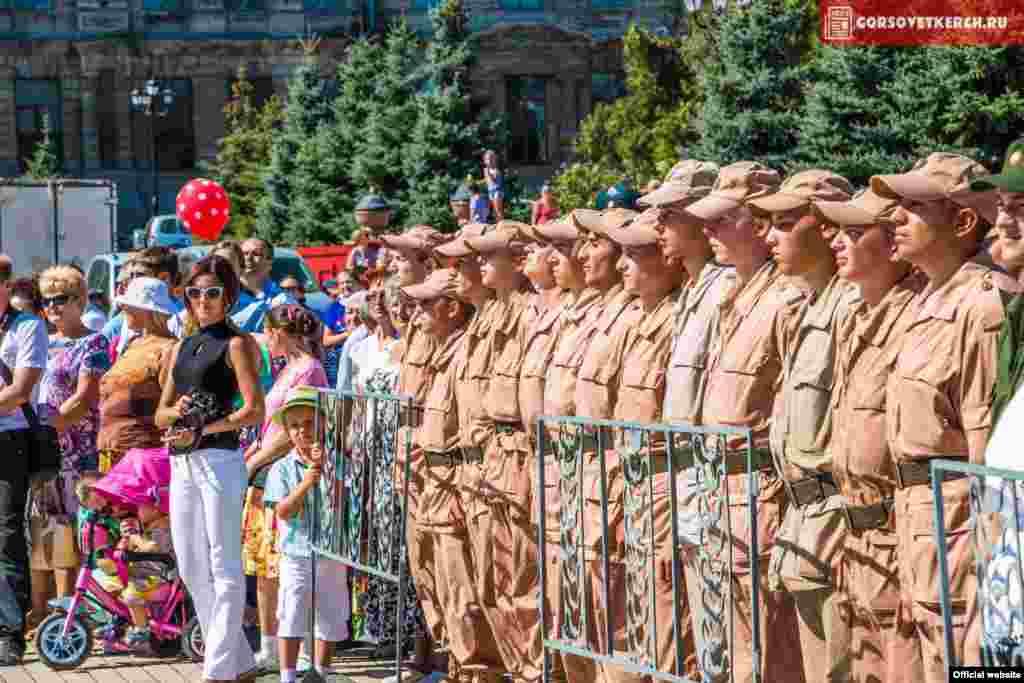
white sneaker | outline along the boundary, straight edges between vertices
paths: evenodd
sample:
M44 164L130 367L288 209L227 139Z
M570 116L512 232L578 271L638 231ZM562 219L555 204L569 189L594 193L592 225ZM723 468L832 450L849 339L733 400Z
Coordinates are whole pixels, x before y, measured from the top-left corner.
M267 653L261 651L256 653L255 657L256 667L257 670L269 672L276 672L280 671L280 662L277 652Z
M298 657L296 668L297 673L305 673L313 669L313 665L310 657L303 648Z

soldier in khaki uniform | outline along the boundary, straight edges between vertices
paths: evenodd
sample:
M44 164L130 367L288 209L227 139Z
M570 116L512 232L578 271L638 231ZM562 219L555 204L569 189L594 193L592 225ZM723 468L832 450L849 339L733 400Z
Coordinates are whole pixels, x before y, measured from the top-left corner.
M776 331L782 362L781 384L771 422L770 442L777 473L782 479L790 502L776 538L768 573L769 583L777 590L789 591L797 606L805 680L811 682L846 678L848 643L845 627L834 610L832 573L846 531L839 493L831 476L831 464L826 451L832 428L831 397L835 359L833 333L836 320L844 317L859 297L856 289L838 277L830 241L812 207L812 201L846 201L853 191L847 180L826 170L805 170L786 179L776 193L749 201L751 208L771 218L766 240L781 273L806 296L794 314L777 318Z
M701 228L701 222L685 213L682 208L709 194L720 170L716 164L693 160L678 163L669 178L658 190L640 198L640 204L655 207L659 212L656 226L662 251L666 259L682 267L686 281L673 310L671 352L666 373L663 418L664 422L699 426L704 395L708 356L717 327L719 306L727 290L733 286L735 277L733 271L714 262L710 245ZM696 468L689 468L679 476L679 530L697 659L696 668L712 679L714 663L705 659L705 630L723 636L723 625L704 613L704 588L711 594L716 593L715 577L705 577L699 566L698 548L706 543L701 529ZM671 599L671 595L664 592L658 597Z
M781 280L778 266L770 260L770 251L746 202L774 191L779 185L778 173L755 162L739 162L722 168L713 191L684 210L701 221L718 263L735 267L736 285L726 294L721 305L717 337L710 356L700 423L746 427L752 431L755 467L759 478L757 539L760 562L764 568L787 502L782 484L774 470L768 447L769 423L783 368L774 329L777 319L795 308L804 296ZM752 588L748 496L744 440L730 438L722 445L726 462L733 579L726 602L729 613L727 626L729 663L734 681L745 682L753 680L751 601ZM768 592L766 581L759 591L761 659L758 665L764 681L803 681L803 672L794 604L788 595Z
M874 176L870 182L875 193L900 201L892 216L896 256L918 267L929 279L927 287L914 301L914 317L903 338L888 384L887 412L890 450L896 462L895 514L904 601L922 650L926 682L944 681L946 676L936 544L933 535L933 502L928 461L935 458L958 458L981 464L991 428L992 394L996 376L997 338L1005 318L999 288L1016 289L1014 281L970 260L995 217L995 193L970 193L969 182L987 173L981 165L960 155L934 153L905 174ZM970 530L969 479L949 475L943 485L955 646L959 662L978 664L980 629L975 608L976 578Z
M916 683L922 676L919 644L896 619L900 602L899 559L891 504L897 483L886 437L886 387L898 347L913 316L912 300L924 287L924 277L910 274L909 264L891 259L893 241L887 218L897 203L866 190L848 202L814 202L816 214L837 230L832 243L840 277L858 287L861 301L833 328L836 358L832 400L832 432L828 447L834 480L842 495L847 531L832 577L843 618L850 630L848 681L864 683L881 679L889 683Z
M438 347L429 364L433 378L423 405L423 417L416 438L421 483L416 512L418 531L417 562L411 567L419 593L433 606L431 627L435 635L446 635L452 664L449 678L463 682L487 681L497 664L497 647L489 626L483 618L475 591L474 571L460 486L465 476L459 441L458 411L455 402L455 360L464 338L470 307L455 296L457 274L448 268L433 271L424 283L402 288L405 294L416 301L421 334L431 337Z
M480 343L486 364L478 371L489 379L487 392L477 398L481 405L471 423L460 426L471 447L483 455L473 486L478 493L467 510L479 591L486 616L496 636L505 667L515 680L533 680L541 676L535 666L541 644L537 606L538 576L536 535L531 525L528 469L531 458L531 442L523 427L518 400L518 381L522 362L521 327L527 303L522 272L526 252L517 227L503 222L485 236L467 238L466 243L480 258L483 285L495 292L490 309L490 326Z

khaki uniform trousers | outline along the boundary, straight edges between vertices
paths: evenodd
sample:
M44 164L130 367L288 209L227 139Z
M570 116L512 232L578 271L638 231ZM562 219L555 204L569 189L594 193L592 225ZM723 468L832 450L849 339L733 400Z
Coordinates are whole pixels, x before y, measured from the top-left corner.
M871 529L848 529L835 578L837 606L850 634L849 663L849 682L856 683L918 683L923 679L920 645L906 624L897 624L897 616L900 605L900 569L896 534L887 527Z
M805 681L809 683L847 680L849 675L849 633L846 622L837 610L832 578L842 550L847 528L841 495L836 494L819 501L798 507L792 503L788 506L773 548L769 573L770 586L775 590L788 592L795 603Z
M472 497L466 501L467 521L474 564L477 569L476 584L486 618L496 639L501 659L514 680L538 680L543 672L537 667L543 656L539 612L539 552L536 527L533 522L530 468L536 463L528 437L523 430L497 432L488 439L482 464L470 464Z
M727 595L726 634L732 634L728 646L729 665L734 683L749 683L753 681L753 628L758 628L761 646L759 665L764 683L801 683L805 682L800 645L798 619L793 598L787 591L770 591L767 576L770 556L787 504L786 494L775 472L762 471L757 474L759 478L759 487L756 531L761 579L759 585L759 616L757 624L753 623L752 597L753 583L750 542L751 533L747 473L727 475L728 505L727 511L731 536L732 576ZM730 680L727 673L721 680Z
M418 463L417 532L410 540L410 562L413 576L432 635L439 641L446 640L452 657L458 665L460 675L499 670L501 666L495 639L476 594L476 570L473 564L462 499L462 492L469 474L467 465L429 465L421 457Z
M940 599L941 582L938 566L938 550L934 530L934 499L929 485L913 485L895 492L895 520L901 571L900 578L903 602L898 618L900 626L912 629L920 648L923 664L924 682L929 683L944 683L946 679L943 620ZM981 621L977 607L977 576L970 528L969 490L970 478L963 478L942 483L948 572L949 573L955 655L961 665L980 666Z

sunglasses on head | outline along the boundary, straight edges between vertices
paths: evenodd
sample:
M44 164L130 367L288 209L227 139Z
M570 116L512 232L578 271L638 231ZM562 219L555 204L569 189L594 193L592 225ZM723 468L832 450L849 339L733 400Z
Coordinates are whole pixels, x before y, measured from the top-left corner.
M204 298L211 300L218 300L224 295L224 287L220 286L206 287L208 288L192 287L187 287L185 290L186 297L191 300L198 300Z
M44 297L41 301L43 308L49 308L53 306L65 306L73 297L67 294L63 294L52 297Z

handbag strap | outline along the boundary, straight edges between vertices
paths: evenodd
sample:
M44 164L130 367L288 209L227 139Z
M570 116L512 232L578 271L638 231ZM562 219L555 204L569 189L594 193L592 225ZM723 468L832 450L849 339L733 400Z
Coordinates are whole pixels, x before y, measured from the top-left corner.
M9 304L7 309L0 318L0 348L14 320L17 318L18 314ZM37 431L40 427L40 421L30 399L21 405L21 408L29 426L33 431ZM0 357L0 377L8 387L13 385L13 373Z

